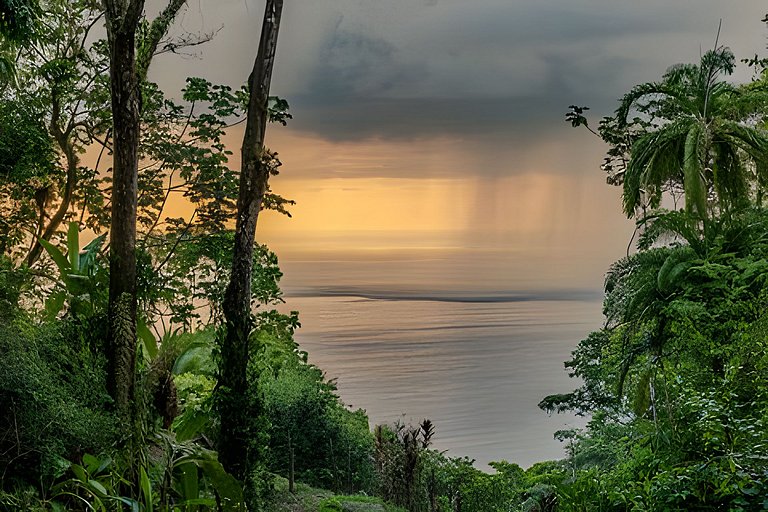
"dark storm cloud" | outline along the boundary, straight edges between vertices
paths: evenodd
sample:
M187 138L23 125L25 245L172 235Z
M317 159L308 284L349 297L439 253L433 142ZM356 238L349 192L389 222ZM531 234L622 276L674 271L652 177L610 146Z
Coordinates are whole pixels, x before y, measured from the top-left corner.
M687 16L684 7L634 7L602 2L576 3L552 2L489 2L482 9L474 3L441 2L428 11L436 14L411 23L403 12L401 22L414 31L384 23L367 24L340 16L318 48L315 64L308 71L307 83L290 98L297 114L293 127L333 140L376 137L397 139L452 135L508 134L534 138L562 121L567 105L575 103L593 106L593 111L606 115L615 107L615 99L635 83L657 78L670 63L696 59L697 36L713 39L717 16ZM690 39L689 49L679 48L679 41ZM760 28L756 15L753 26L758 33Z
M568 103L579 102L600 107L608 106L606 90L617 81L611 77L622 75L631 65L631 59L606 58L599 63L600 70L554 53L538 55L540 76L537 88L512 95L464 94L444 89L433 89L434 96L425 93L419 97L395 95L394 90L403 90L403 85L427 74L426 68L399 62L393 47L380 39L374 40L361 34L345 35L334 41L324 65L313 75L311 92L294 96L291 100L293 110L299 113L292 124L293 128L311 132L332 140L367 138L413 139L435 136L514 135L525 138L537 138L541 130L562 123ZM585 85L595 81L596 76L600 85L585 91Z
M424 72L423 68L400 61L397 48L384 38L376 38L357 32L341 30L337 27L327 46L321 50L318 66L314 69L310 80L312 93L310 97L333 99L355 97L360 98L379 97L396 87L401 87Z
M499 99L397 99L339 98L318 102L311 97L297 97L292 100L292 109L301 114L291 123L294 129L310 132L331 140L342 140L371 138L384 139L417 139L438 136L471 136L492 133L500 135L514 135L524 138L534 138L539 130L563 119L564 107L540 97L523 97Z
M396 139L462 135L515 134L533 138L562 125L562 115L569 104L590 105L596 115L611 113L617 98L636 83L657 79L671 63L696 61L700 50L712 46L720 17L724 19L721 41L733 47L739 55L752 55L765 47L765 30L760 21L766 10L763 0L724 2L717 0L646 0L642 2L617 2L613 0L308 0L286 2L272 91L290 100L295 119L291 127L332 140L370 138ZM200 48L200 60L160 59L152 73L171 90L179 89L185 76L201 74L212 81L237 85L246 79L257 41L264 0L192 0L181 24L186 30L206 32L224 27L211 44Z

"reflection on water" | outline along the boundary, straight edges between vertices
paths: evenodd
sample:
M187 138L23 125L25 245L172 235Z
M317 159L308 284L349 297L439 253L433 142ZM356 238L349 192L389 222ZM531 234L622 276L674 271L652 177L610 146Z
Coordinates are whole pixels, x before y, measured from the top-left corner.
M490 461L504 459L527 466L537 461L563 457L563 448L552 436L556 430L583 423L565 415L550 417L536 407L544 395L571 390L575 384L564 371L563 362L581 338L601 324L600 303L597 299L482 301L411 300L400 295L383 298L326 296L296 296L288 299L287 309L299 310L302 327L297 334L297 339L312 361L337 380L341 396L349 405L366 409L373 424L401 419L416 422L428 417L437 425L436 448L449 451L449 455L473 457L482 467Z

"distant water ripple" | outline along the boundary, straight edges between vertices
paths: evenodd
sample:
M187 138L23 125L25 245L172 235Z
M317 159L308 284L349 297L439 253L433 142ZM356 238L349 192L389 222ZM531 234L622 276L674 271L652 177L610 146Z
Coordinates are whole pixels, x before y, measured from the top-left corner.
M581 338L601 325L600 300L591 293L554 291L541 294L518 293L475 296L443 294L410 296L402 291L342 294L340 290L315 290L314 294L300 292L289 298L285 308L299 310L302 327L296 334L300 345L310 353L310 359L337 381L341 397L352 406L366 409L373 423L430 419L437 425L436 448L449 450L451 456L469 456L482 465L501 458L527 466L537 461L563 457L563 447L553 439L554 431L582 423L571 416L549 416L536 408L539 401L547 394L569 391L578 384L566 375L562 365Z

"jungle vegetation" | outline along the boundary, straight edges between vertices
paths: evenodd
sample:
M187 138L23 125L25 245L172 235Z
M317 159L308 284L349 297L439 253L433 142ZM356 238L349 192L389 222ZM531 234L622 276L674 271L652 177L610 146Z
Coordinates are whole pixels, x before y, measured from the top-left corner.
M768 74L765 60L751 59L755 79L744 85L727 81L738 62L727 47L717 46L696 64L674 65L659 81L638 85L620 99L617 111L592 130L583 107L572 106L567 120L600 136L610 146L603 167L608 183L622 188L623 214L637 219L637 246L609 269L605 282L605 325L580 342L566 366L578 381L576 390L543 398L540 406L549 412L572 411L590 418L587 429L555 433L568 447L564 460L540 462L527 469L506 461L492 462L493 474L478 470L468 458L450 457L432 446L439 427L428 421L371 427L364 410L349 410L332 383L294 340L299 313L279 313L281 273L275 253L255 242L258 216L263 209L288 216L292 201L272 193L268 181L280 171L279 157L263 145L268 123L290 121L288 102L269 93L283 1L269 0L250 79L242 88L189 77L178 103L148 79L148 71L184 1L169 0L156 19L146 19L142 0L0 0L0 510L178 511L311 510L285 501L310 486L330 492L310 505L319 511L378 510L418 512L732 510L768 510L768 211L764 205L768 171ZM221 139L228 127L244 118L247 126L239 170ZM186 217L173 217L166 211L171 194L183 194L191 207ZM202 43L209 35L184 34L172 47Z

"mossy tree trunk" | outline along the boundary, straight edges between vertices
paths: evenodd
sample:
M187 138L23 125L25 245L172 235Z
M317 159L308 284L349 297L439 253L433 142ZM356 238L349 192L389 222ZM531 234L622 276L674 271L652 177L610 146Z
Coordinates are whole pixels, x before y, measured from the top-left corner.
M130 418L134 395L134 380L136 352L136 230L138 153L140 130L140 96L135 47L136 33L144 6L144 0L104 0L107 31L109 47L112 112L114 131L113 166L113 184L111 202L109 316L108 339L108 359L109 363L108 388L121 415L125 418Z
M244 478L248 462L248 438L252 435L247 425L258 412L252 405L247 406L247 369L249 358L249 337L252 326L251 295L252 264L257 220L267 188L271 168L264 147L264 136L269 115L268 108L269 92L283 4L283 0L267 0L258 51L248 83L249 99L245 133L241 153L241 170L231 277L225 293L223 308L226 329L221 338L221 355L218 387L220 420L219 457L226 470L240 478Z
M149 26L148 33L137 42L137 31L143 15L144 0L103 0L109 48L112 115L114 139L113 150L113 184L111 200L109 317L108 338L108 388L121 415L127 419L131 418L133 405L136 356L136 321L137 317L136 276L136 238L137 198L141 111L140 82L145 79L151 61L159 43L186 0L170 0L165 8Z

